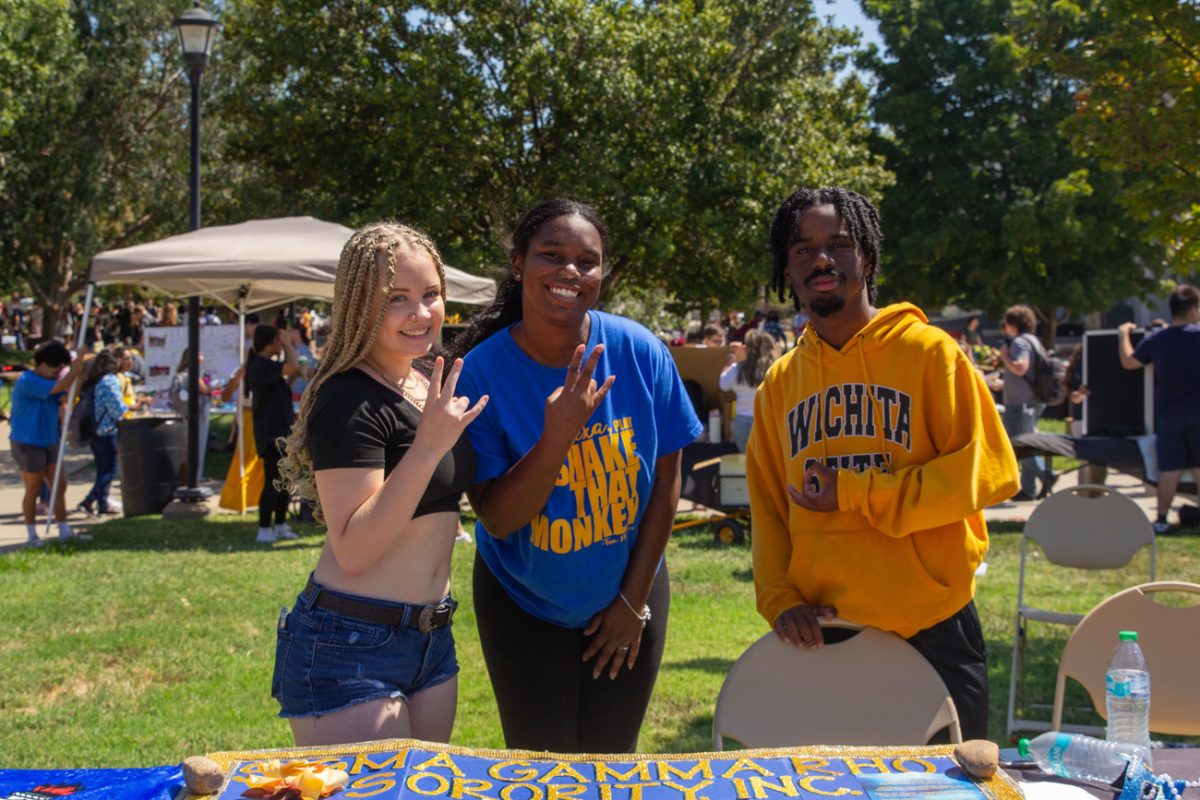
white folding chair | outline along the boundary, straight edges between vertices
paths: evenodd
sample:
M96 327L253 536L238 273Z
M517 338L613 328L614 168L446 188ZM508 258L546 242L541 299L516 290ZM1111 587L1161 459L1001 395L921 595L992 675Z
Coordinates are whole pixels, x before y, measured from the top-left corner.
M1055 566L1094 570L1119 569L1127 566L1141 547L1149 545L1149 580L1154 581L1156 552L1154 531L1146 514L1134 501L1105 486L1085 484L1060 491L1044 499L1034 510L1024 528L1021 544L1020 566L1006 730L1007 735L1019 730L1051 730L1051 722L1018 718L1016 714L1018 686L1025 706L1025 656L1029 621L1074 626L1083 618L1082 614L1031 606L1024 599L1027 586L1026 568L1030 541L1040 546L1046 560ZM1071 730L1094 733L1096 729L1075 725Z
M1143 584L1117 593L1096 606L1075 628L1063 651L1057 675L1051 725L1061 730L1066 681L1069 676L1083 685L1099 715L1106 719L1105 674L1121 630L1135 630L1151 676L1150 729L1161 734L1200 735L1200 585L1180 582L1159 582ZM1192 605L1177 606L1162 604L1157 596L1170 593L1182 596Z
M910 644L894 634L833 619L822 626L847 628L859 631L849 639L814 650L802 649L784 643L771 631L745 650L729 671L716 702L713 725L714 750L722 751L728 738L750 748L819 744L840 745L924 745L938 732L948 727L951 741L962 741L957 713L945 685L931 664Z

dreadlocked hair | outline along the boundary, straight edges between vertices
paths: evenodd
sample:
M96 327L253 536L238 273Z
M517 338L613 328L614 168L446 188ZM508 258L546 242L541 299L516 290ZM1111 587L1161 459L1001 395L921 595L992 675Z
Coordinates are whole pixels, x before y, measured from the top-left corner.
M393 287L396 254L405 250L420 250L429 255L437 270L443 301L447 295L443 260L434 243L425 234L395 221L386 220L366 225L355 232L343 248L336 272L330 330L318 368L305 389L297 416L289 435L278 440L285 454L279 464L281 477L276 486L311 501L317 520L324 522L318 495L312 461L307 446L307 420L313 404L324 383L332 376L352 368L366 357L374 343L386 312L386 299Z
M883 238L879 213L875 206L861 194L845 188L835 186L818 189L802 188L787 198L779 208L770 229L770 243L773 259L773 270L770 288L774 289L781 300L785 298L785 288L790 294L795 310L801 310L801 302L787 281L787 253L794 241L803 212L815 205L832 205L844 223L850 236L861 249L868 268L866 283L869 303L874 304L876 300L876 280L879 273Z
M752 387L757 387L762 381L768 368L779 358L780 354L776 340L770 334L760 330L749 330L744 337L745 357L738 368L737 382Z
M555 198L540 203L524 215L514 229L507 246L510 268L499 286L492 304L484 311L474 316L466 329L455 340L451 348L453 357L462 357L474 347L495 333L522 319L523 310L521 293L522 285L516 278L511 266L515 259L526 254L531 241L544 223L565 216L579 216L591 224L600 236L604 258L609 250L608 230L598 212L590 205L568 198Z

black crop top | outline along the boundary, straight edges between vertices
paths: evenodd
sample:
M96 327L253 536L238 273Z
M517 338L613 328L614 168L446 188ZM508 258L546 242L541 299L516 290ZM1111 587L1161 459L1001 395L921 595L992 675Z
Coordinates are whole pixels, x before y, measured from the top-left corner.
M307 445L315 470L350 467L383 469L386 478L412 444L421 413L417 407L357 368L353 368L332 376L322 385L310 411L307 422ZM414 517L445 511L458 511L461 496L474 480L476 456L465 433L439 463L414 513Z

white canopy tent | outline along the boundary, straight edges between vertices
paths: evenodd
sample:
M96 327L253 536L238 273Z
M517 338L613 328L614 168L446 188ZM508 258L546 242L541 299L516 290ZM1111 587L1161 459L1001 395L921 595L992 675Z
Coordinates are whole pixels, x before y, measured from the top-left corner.
M344 226L307 217L287 217L203 228L155 242L99 253L92 260L91 280L97 284L133 284L149 286L180 297L203 295L236 309L244 301L243 311L249 312L303 298L331 301L337 264L343 247L354 231ZM448 301L476 305L489 304L495 293L495 281L446 266Z
M154 242L103 252L93 258L83 320L79 328L78 347L82 347L94 285L129 284L152 287L178 297L207 296L238 312L244 337L244 314L301 299L332 300L335 276L341 251L353 232L351 228L305 216L250 221L231 225L207 227ZM490 303L496 292L495 281L445 266L448 301L481 306ZM245 472L241 438L242 392L238 392L239 472ZM58 463L61 470L66 442L66 422L64 418ZM52 489L56 493L61 478L57 469ZM75 400L72 386L68 408ZM246 342L240 341L240 352L245 352Z

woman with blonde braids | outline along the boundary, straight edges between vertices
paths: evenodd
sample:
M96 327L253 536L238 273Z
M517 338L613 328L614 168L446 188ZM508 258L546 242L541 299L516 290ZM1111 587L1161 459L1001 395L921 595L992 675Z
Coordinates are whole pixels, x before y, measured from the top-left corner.
M456 604L449 594L451 553L457 529L459 499L474 476L474 454L463 431L487 403L484 396L473 407L453 394L463 362L455 360L443 385L443 359L427 360L444 319L445 281L442 261L434 244L421 233L395 222L369 224L354 234L342 252L335 283L331 331L321 365L306 389L280 471L295 492L311 501L329 531L318 563L290 613L280 617L272 691L300 746L400 737L448 742L455 716L457 663L450 623Z

